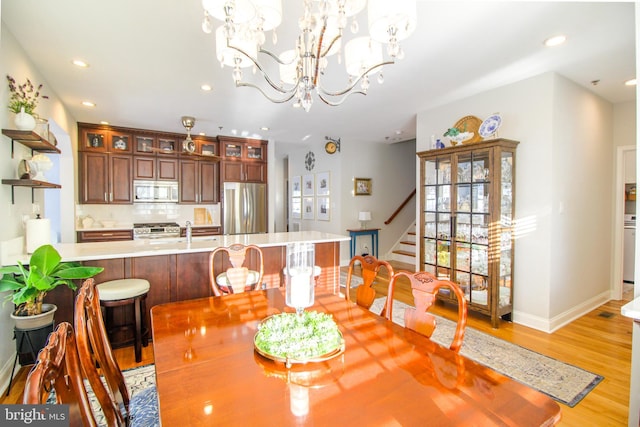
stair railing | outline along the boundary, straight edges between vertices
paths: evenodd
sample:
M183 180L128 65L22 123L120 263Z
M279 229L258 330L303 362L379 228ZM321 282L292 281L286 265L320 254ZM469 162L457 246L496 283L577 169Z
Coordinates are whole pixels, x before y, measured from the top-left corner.
M404 200L401 204L393 213L384 223L386 225L390 224L393 220L402 210L416 194L416 189L414 188L410 195Z

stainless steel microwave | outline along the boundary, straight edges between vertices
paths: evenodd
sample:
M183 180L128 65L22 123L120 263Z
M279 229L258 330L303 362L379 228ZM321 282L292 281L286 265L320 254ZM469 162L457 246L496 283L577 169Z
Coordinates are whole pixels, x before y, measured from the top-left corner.
M178 193L178 181L153 181L133 180L134 194L134 203L177 203L179 198Z

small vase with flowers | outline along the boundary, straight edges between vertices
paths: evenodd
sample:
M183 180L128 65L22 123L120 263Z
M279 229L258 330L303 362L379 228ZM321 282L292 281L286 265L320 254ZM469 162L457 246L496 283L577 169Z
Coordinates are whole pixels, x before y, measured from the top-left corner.
M18 84L14 78L7 74L7 78L11 95L8 107L10 111L17 113L14 122L18 130L26 130L30 131L34 130L36 126L35 113L35 109L40 99L48 99L48 96L41 94L43 83L36 87L28 77L24 84Z

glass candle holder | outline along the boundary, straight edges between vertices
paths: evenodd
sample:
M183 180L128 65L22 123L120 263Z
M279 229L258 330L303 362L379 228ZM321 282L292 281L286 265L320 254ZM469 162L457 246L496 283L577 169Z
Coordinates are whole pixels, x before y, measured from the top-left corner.
M286 304L291 307L295 308L299 315L307 307L312 306L314 302L314 283L313 270L315 263L315 245L312 243L291 243L287 245L287 264L285 272L286 278Z

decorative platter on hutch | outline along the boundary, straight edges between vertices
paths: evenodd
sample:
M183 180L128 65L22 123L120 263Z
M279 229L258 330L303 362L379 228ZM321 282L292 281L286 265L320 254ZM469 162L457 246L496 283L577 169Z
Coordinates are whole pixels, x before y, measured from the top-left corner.
M345 348L343 336L331 315L312 311L305 311L300 315L293 313L283 313L271 315L262 320L258 326L258 331L254 338L254 347L256 352L262 356L271 360L284 363L288 367L295 363L300 364L326 361L343 353Z
M490 137L496 133L501 124L501 116L498 114L493 114L483 121L479 129L479 133L482 138L486 138Z
M462 118L454 125L461 133L468 132L473 133L473 136L471 138L461 141L462 144L467 144L481 141L482 139L479 133L479 128L482 122L478 117L471 115Z

